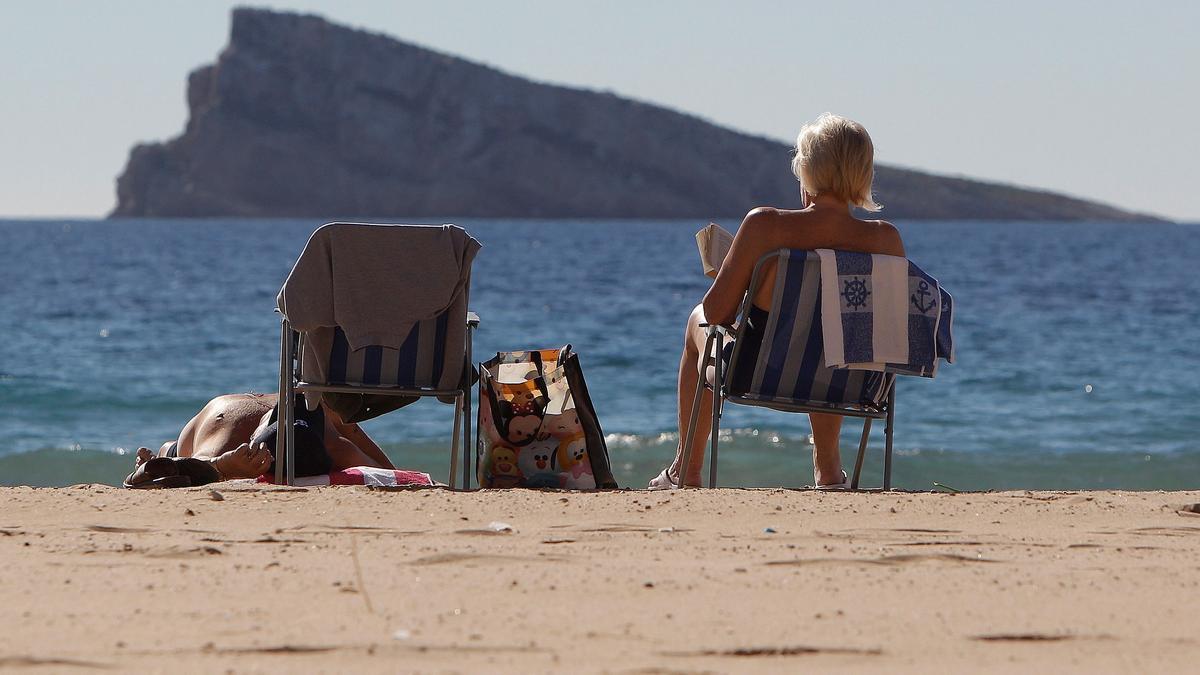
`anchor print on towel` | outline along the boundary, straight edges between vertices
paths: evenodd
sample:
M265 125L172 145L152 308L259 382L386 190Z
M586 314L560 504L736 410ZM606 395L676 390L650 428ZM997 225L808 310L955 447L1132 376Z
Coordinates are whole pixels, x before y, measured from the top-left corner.
M867 309L869 304L868 297L872 295L868 279L864 277L841 277L843 289L840 295L844 299L842 311L861 311Z
M917 280L916 289L910 297L913 306L922 314L927 314L936 307L937 303L935 294L930 289L930 284L925 280L921 279Z

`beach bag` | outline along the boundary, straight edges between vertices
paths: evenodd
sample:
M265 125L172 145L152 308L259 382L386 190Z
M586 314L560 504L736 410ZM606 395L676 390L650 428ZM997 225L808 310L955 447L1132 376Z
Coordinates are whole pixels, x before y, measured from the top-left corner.
M496 357L480 365L477 453L477 474L481 488L518 487L572 489L615 489L604 437L586 387L577 354L567 345L557 349L497 353Z

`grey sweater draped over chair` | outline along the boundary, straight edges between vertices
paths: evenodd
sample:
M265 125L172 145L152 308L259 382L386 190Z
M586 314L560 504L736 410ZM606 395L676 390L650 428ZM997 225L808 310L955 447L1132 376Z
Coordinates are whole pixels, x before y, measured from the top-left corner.
M400 383L448 390L460 386L464 372L465 325L471 265L481 244L455 225L428 226L333 223L319 228L310 238L277 297L277 308L302 335L301 376L307 382L328 383L329 359L337 327L341 329L352 351L374 346L399 350L417 323L448 313L446 343L440 381ZM315 394L307 400L314 408L321 398ZM335 396L326 393L331 408Z

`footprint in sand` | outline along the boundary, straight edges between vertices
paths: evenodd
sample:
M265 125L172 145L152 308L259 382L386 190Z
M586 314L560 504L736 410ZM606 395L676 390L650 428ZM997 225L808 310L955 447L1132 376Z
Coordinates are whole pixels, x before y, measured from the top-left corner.
M942 562L956 564L979 563L997 563L1002 561L993 559L946 553L942 554L906 554L880 557L876 558L817 558L769 561L763 564L770 566L799 566L823 564L840 565L898 565L914 563L935 562Z

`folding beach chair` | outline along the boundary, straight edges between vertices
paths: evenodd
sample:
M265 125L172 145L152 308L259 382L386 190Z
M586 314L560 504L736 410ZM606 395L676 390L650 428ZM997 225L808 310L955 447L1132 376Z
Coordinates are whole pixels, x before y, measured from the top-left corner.
M322 226L313 234L279 295L278 311L282 314L279 399L281 427L276 450L276 483L293 485L295 477L294 409L297 392L305 392L305 398L329 396L328 405L350 421L360 421L391 411L421 397L436 397L454 407L448 484L454 489L459 471L460 430L463 438L461 461L462 489L469 489L472 405L472 339L480 317L467 309L471 263L480 244L458 227L333 223ZM354 349L346 314L366 314L386 318L404 300L386 289L399 285L419 293L427 308L445 306L433 316L414 316L406 334L392 336L391 344L366 344ZM429 288L429 265L441 272L445 282ZM427 245L431 240L447 250L430 257ZM311 301L323 306L318 314L303 305ZM349 418L341 409L348 406L353 412ZM306 274L317 279L299 279ZM303 326L296 321L303 314Z
M713 390L709 486L716 486L719 424L725 401L795 413L826 413L865 418L851 485L857 489L873 420L886 420L882 489L891 489L895 394L895 374L876 371L825 367L820 304L820 260L815 251L779 249L758 259L749 288L757 289L765 264L774 258L778 262L772 304L758 353L742 349L752 294L747 291L739 311L740 319L736 333L721 325L705 324L707 335L704 365L700 374L684 448L683 466L688 466L704 388ZM731 350L726 348L727 339L735 340Z

